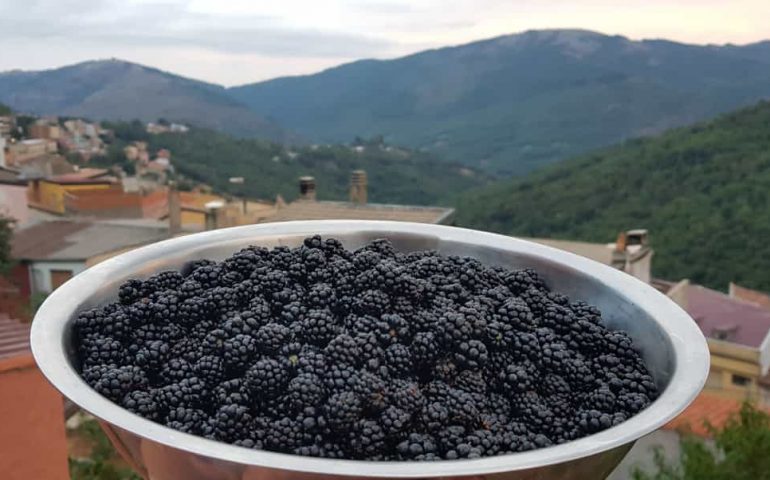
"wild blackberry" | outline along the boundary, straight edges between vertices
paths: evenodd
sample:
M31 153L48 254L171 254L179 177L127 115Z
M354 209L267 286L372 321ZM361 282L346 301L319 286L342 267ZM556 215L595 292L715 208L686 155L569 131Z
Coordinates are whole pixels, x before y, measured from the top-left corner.
M256 333L255 337L258 348L260 352L266 355L272 355L276 353L291 340L292 336L291 331L287 326L276 323L270 323L261 327Z
M402 344L396 343L389 346L385 351L385 364L393 375L404 377L409 375L413 366L413 362L410 348Z
M200 358L192 367L194 374L204 382L207 386L212 387L220 383L224 378L226 373L224 363L221 357L213 355L207 355Z
M156 421L159 420L160 412L160 408L154 397L153 392L138 390L133 390L126 394L122 400L121 405L128 410L150 420Z
M251 425L252 418L248 408L244 406L235 404L221 406L212 417L212 425L214 433L219 440L230 442L248 438Z
M326 397L326 389L324 383L317 375L310 373L303 373L292 379L289 383L287 389L286 400L292 408L298 411L308 407L316 407L320 405Z
M312 309L307 312L301 322L301 336L307 342L317 346L324 347L330 340L336 336L339 330L334 317L330 311L323 309Z
M130 366L116 367L114 366L99 373L99 378L92 385L95 390L104 396L115 402L120 402L125 395L134 390L139 390L144 388L148 385L148 380L143 370L136 366Z
M331 340L324 349L324 352L331 361L338 364L344 364L356 367L360 362L362 358L360 349L357 342L353 338L346 334L341 334Z
M246 372L244 377L246 390L256 399L263 398L268 399L278 396L283 390L289 382L289 372L284 364L278 361L270 358L263 358L250 367Z
M398 444L396 448L400 458L404 460L421 460L426 459L426 456L437 454L438 448L435 440L430 434L411 433L406 439Z

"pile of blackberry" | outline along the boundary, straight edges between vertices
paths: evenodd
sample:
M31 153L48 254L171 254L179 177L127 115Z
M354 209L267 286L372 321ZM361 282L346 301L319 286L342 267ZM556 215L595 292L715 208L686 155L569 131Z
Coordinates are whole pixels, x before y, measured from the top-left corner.
M245 447L319 457L376 460L430 460L472 458L524 451L567 442L619 424L646 407L658 395L654 382L627 334L605 328L598 309L550 290L535 271L487 266L471 258L440 255L433 251L398 254L387 240L376 240L351 253L337 239L313 236L296 248L251 246L220 262L199 260L180 271L167 271L143 280L129 280L120 287L118 302L81 313L75 321L75 337L83 379L99 393L138 415L177 430Z

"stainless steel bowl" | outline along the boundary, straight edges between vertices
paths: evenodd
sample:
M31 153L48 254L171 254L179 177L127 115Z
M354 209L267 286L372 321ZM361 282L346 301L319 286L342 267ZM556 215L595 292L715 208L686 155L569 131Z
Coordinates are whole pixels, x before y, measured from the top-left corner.
M145 478L156 480L233 479L330 479L347 477L517 479L604 479L626 454L636 439L660 427L677 415L699 394L709 369L709 355L704 338L692 319L678 306L651 287L615 269L563 251L505 236L451 227L395 222L341 221L312 221L257 225L211 231L160 242L114 257L76 276L54 292L39 309L32 326L31 339L33 354L42 372L55 387L76 404L96 416L118 450ZM304 237L314 234L337 237L350 249L376 238L389 238L400 251L435 249L444 254L470 255L488 264L536 268L553 289L600 307L609 326L627 331L640 349L662 394L652 405L623 424L573 442L528 452L471 460L424 462L371 462L309 458L241 448L178 432L130 413L95 392L80 378L73 363L71 324L77 312L115 299L118 285L128 278L148 276L160 270L180 268L188 260L203 258L223 259L242 247L252 244L267 246L298 245Z

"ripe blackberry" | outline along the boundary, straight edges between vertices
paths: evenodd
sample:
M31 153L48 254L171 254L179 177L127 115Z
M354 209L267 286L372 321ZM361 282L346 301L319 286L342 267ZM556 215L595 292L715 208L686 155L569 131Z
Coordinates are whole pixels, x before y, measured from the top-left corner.
M338 334L339 329L336 323L335 318L329 310L323 309L311 309L306 313L304 317L300 322L301 331L300 335L306 341L311 344L323 347L333 338Z
M597 410L603 412L613 412L617 398L607 386L603 386L587 394L583 402L583 407L588 410Z
M310 443L312 437L304 432L302 426L297 420L288 417L284 417L270 422L266 430L265 447L270 450L289 453L302 446Z
M213 355L207 355L200 358L192 367L195 376L202 380L207 386L211 387L215 386L224 380L226 372L224 363L221 357Z
M337 392L354 390L357 386L358 378L357 372L353 367L346 365L332 365L323 375L322 377L328 390L332 393Z
M359 395L365 409L369 412L378 412L386 407L386 384L385 380L376 374L362 369L354 378L353 391Z
M396 343L389 346L385 351L385 364L391 373L396 376L403 377L408 376L412 369L413 363L411 351L408 346L398 343Z
M379 423L387 438L397 438L410 427L410 423L412 419L411 415L398 407L390 406L380 413Z
M153 393L149 391L133 390L126 394L122 400L121 405L128 410L150 420L157 421L160 417L160 408L154 397Z
M521 331L527 331L536 328L537 324L532 311L526 302L518 298L508 298L498 310L498 314L501 321L510 325L515 329Z
M314 374L310 373L303 373L290 380L287 389L286 400L294 410L299 411L307 407L316 407L320 405L326 397L326 388L321 378Z
M188 361L182 358L176 358L172 357L164 364L159 373L158 376L160 383L164 385L178 382L193 375L193 367Z
M211 418L212 428L217 439L230 442L249 438L249 428L251 427L252 417L247 407L235 404L221 406Z
M361 362L361 351L356 341L350 336L346 334L341 334L332 339L326 346L324 350L326 357L336 364L343 364L355 367Z
M187 407L201 408L208 400L208 391L204 383L196 377L188 377L178 382L161 387L158 391L157 399L160 404L167 410L182 406Z
M211 427L208 423L208 416L202 411L198 409L186 407L177 407L171 409L166 416L164 422L167 426L176 430L186 433L201 435L209 432Z
M379 423L373 420L360 420L351 434L350 442L351 448L356 458L369 459L379 456L385 450L386 444L386 435Z
M449 420L450 414L449 409L443 404L439 402L431 402L425 406L425 407L421 412L418 420L425 430L432 432L437 431L445 426Z
M276 323L270 323L261 327L255 334L256 344L260 352L266 355L272 355L276 353L291 340L292 335L290 329L284 325Z
M437 454L438 448L436 441L430 434L412 433L395 447L401 460L423 460L431 458Z
M252 406L252 401L244 381L238 377L233 379L227 380L221 382L213 388L212 397L216 405L233 405Z
M82 339L80 346L80 356L84 367L101 364L110 364L121 365L125 364L128 358L128 354L121 342L110 337L105 337L99 334L92 334Z
M390 299L388 295L380 290L370 289L358 294L353 303L353 310L357 313L363 315L371 315L377 317L388 311L390 306Z
M99 371L98 379L90 384L96 391L114 402L119 403L125 395L134 390L139 390L145 388L149 383L144 371L140 368L136 366L123 366L121 367L113 366L105 370Z
M498 373L498 381L500 386L500 390L507 395L521 394L531 390L536 386L536 376L534 367L530 364L524 363L511 363Z
M149 373L159 372L166 363L171 353L171 349L168 343L160 340L155 340L148 343L135 354L135 363Z
M426 402L426 400L417 383L401 380L394 380L387 386L385 394L386 404L394 406L408 413L413 415L422 410Z
M455 386L460 389L467 392L486 395L488 386L487 387L487 382L481 370L462 370L455 380Z
M282 392L290 380L288 368L280 362L271 358L263 358L252 365L246 372L244 378L246 390L256 399L267 399L276 397Z
M440 353L440 344L434 333L429 331L418 332L414 337L410 347L412 358L418 368L423 369L434 363Z
M314 348L304 348L299 352L296 369L299 373L311 373L321 377L325 376L329 365L325 354Z
M176 271L164 271L150 277L146 280L146 284L152 285L154 291L169 290L176 290L180 285L184 279L180 273Z
M462 367L474 369L480 368L484 366L488 359L488 352L486 346L482 341L472 339L467 341L463 341L458 344L455 351L454 356L458 365Z
M577 424L582 430L584 434L591 434L611 427L613 423L613 419L611 415L595 410L584 410L577 413Z

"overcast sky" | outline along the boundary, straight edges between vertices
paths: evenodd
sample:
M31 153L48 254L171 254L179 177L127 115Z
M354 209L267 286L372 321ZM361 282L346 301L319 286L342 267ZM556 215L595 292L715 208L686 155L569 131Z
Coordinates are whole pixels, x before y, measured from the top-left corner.
M611 34L622 34L632 38L665 38L692 43L747 43L770 38L770 0L366 0L0 0L0 70L50 68L87 60L114 57L153 66L179 74L226 85L240 84L286 75L309 73L359 58L390 58L430 48L538 28L584 28Z

